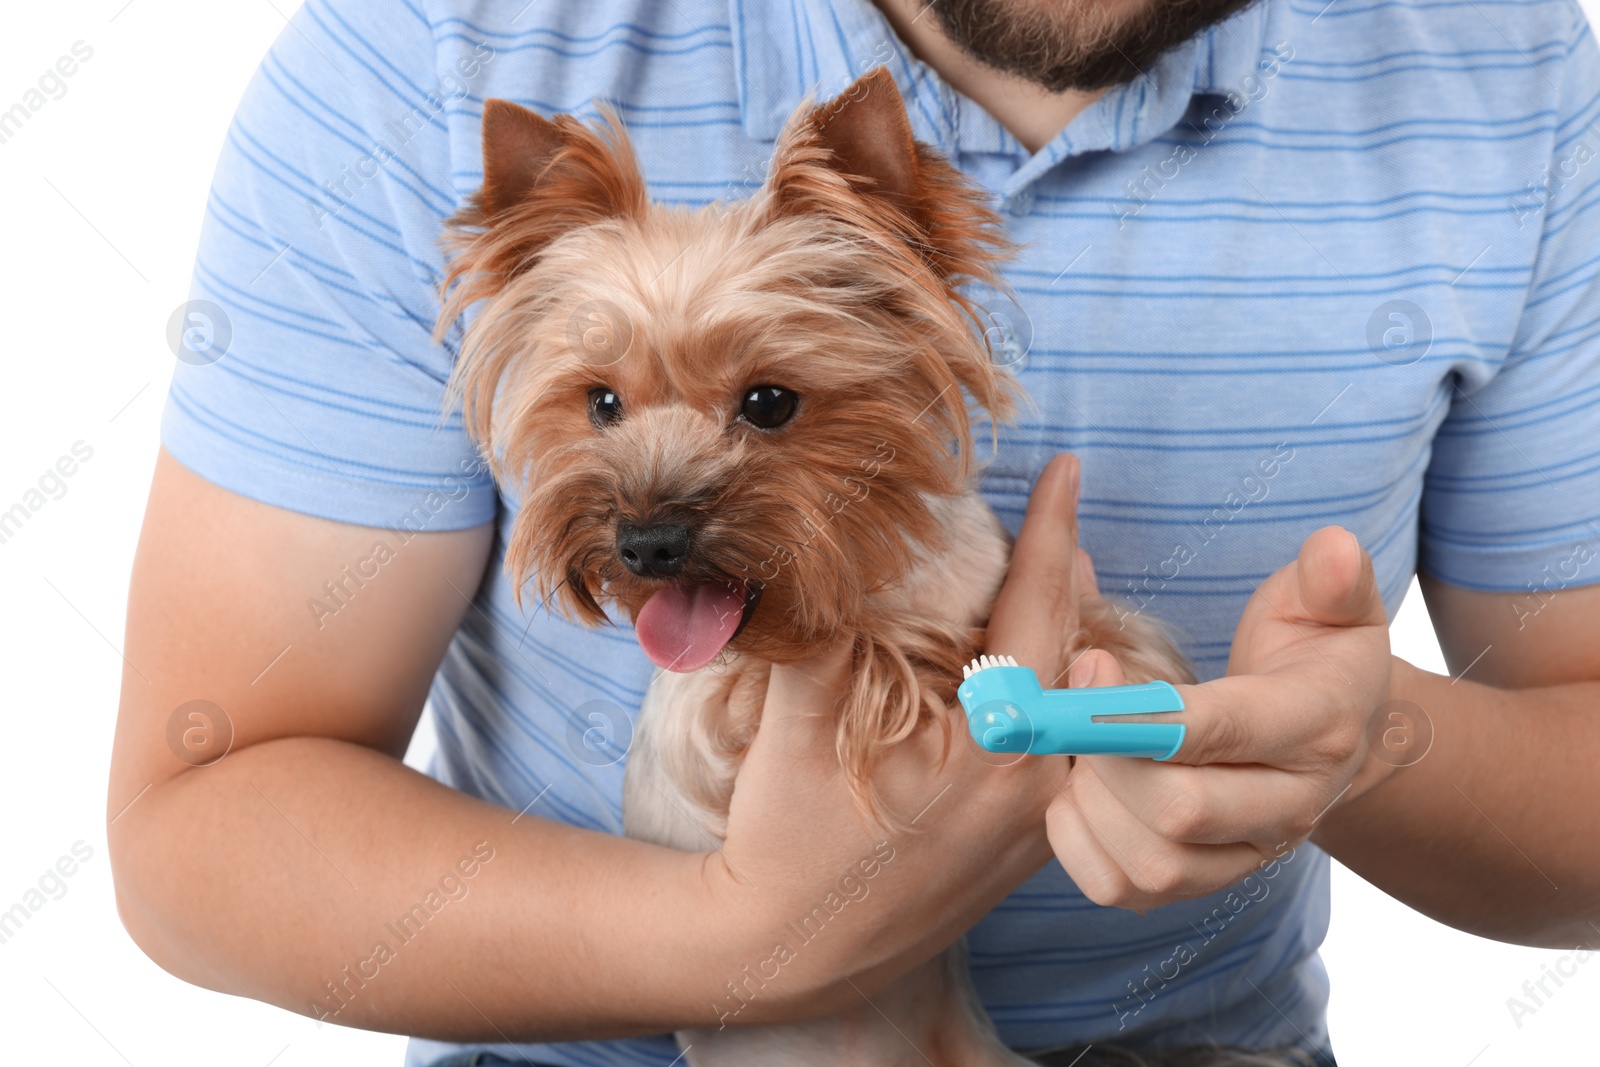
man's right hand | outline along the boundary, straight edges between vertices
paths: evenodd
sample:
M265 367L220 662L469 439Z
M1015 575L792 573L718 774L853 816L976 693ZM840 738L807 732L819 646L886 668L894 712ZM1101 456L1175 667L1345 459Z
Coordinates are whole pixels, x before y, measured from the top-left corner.
M857 813L834 748L834 715L848 667L848 649L838 645L801 664L774 667L760 728L737 778L726 842L707 870L735 909L758 923L744 933L763 948L750 967L772 955L771 941L796 939L787 925L812 914L831 892L845 899L840 880L852 877L867 891L841 908L828 924L829 936L805 944L768 987L774 1009L753 1000L738 1021L771 1021L769 1013L818 1015L860 1005L861 1000L942 950L1051 858L1044 813L1064 783L1071 763L1066 757L1027 757L1015 762L983 756L969 738L961 707L952 706L950 755L941 762L943 734L933 723L890 751L874 774L874 784L886 807L910 828L887 833ZM1063 638L1077 628L1078 596L1085 562L1076 540L1077 460L1065 454L1052 461L1039 478L989 623L987 645L1015 655L1047 684L1064 685ZM894 858L863 880L860 862L875 859L874 847L887 839Z

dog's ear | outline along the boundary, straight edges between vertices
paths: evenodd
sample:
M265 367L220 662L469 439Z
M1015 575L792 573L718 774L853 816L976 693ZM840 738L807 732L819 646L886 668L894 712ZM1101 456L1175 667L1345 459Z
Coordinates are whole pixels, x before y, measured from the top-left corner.
M807 123L831 154L829 165L846 176L859 191L881 198L912 215L916 210L917 150L900 93L888 71L881 66L864 75L832 101L811 111Z
M915 140L900 93L886 67L873 68L827 104L798 110L781 133L769 184L775 215L821 212L873 229L888 229L906 241L941 278L954 284L968 277L992 281L994 266L1011 248L985 194L935 150Z
M479 206L487 217L492 217L523 201L537 186L541 177L569 139L560 126L517 104L497 98L487 100L484 107L481 131L484 172L483 184L477 195Z
M613 110L601 105L605 125L594 129L565 114L548 120L510 101L492 98L485 103L482 126L484 183L445 224L443 243L453 255L441 289L460 283L440 317L440 335L468 304L499 291L510 277L531 266L549 243L572 229L611 218L640 217L647 208L647 191L630 142Z
M984 341L976 341L967 326L989 327L983 312L961 288L970 279L1004 289L997 267L1014 249L985 191L934 150L914 138L898 88L884 67L866 73L830 103L797 109L780 136L766 190L772 217L821 215L863 234L882 251L884 268L908 282L899 291L905 317L923 328L934 324L939 343L926 347L928 362L919 362L912 394L928 405L924 413L941 421L955 441L968 441L968 417L957 384L999 421L1013 412L1012 378L998 371ZM970 450L961 448L964 465Z

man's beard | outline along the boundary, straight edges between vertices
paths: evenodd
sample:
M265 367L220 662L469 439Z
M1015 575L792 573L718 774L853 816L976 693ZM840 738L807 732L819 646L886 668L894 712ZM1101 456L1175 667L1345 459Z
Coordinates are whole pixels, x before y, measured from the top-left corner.
M1137 8L1129 14L1106 14L1124 0L933 0L928 9L948 37L968 55L994 69L1021 77L1052 92L1098 90L1133 80L1149 69L1162 54L1248 5L1253 0L1131 0Z

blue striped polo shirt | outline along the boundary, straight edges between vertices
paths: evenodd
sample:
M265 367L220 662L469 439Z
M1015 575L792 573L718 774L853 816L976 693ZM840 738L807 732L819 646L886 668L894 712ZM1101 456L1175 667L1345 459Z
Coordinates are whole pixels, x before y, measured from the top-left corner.
M1105 588L1169 623L1205 678L1224 672L1230 636L1251 591L1320 525L1343 523L1370 549L1391 615L1418 568L1459 587L1535 594L1594 581L1600 493L1600 61L1586 22L1573 0L1264 0L1165 55L1134 81L1106 93L1035 153L909 53L868 0L591 0L308 0L265 58L228 131L208 202L191 295L217 320L212 339L178 364L164 415L163 443L180 462L225 488L293 511L394 530L496 526L498 557L516 505L485 476L457 413L439 414L459 332L434 345L441 221L481 182L480 117L487 97L589 117L608 99L628 123L654 197L691 206L746 195L758 186L780 124L809 90L828 97L869 67L886 65L904 93L915 132L991 192L1022 252L1005 274L1015 293L982 293L996 349L1033 401L988 457L980 488L1014 533L1033 477L1061 449L1083 457L1082 535ZM1308 844L1230 891L1140 914L1092 905L1054 862L998 907L970 935L975 981L1005 1041L1023 1049L1086 1041L1286 1043L1328 1052L1326 975L1316 953L1329 921L1329 858ZM439 780L500 805L598 831L619 833L624 753L652 669L627 628L587 631L531 604L522 610L497 565L482 586L432 685ZM518 1048L535 1063L667 1066L678 1053L668 1037ZM407 1062L424 1065L456 1047L414 1040Z

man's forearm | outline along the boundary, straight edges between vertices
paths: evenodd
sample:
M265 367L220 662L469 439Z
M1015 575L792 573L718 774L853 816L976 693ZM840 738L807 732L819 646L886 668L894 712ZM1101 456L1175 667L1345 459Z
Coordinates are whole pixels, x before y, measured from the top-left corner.
M664 1032L691 1020L705 1022L716 981L684 981L684 975L737 973L737 930L728 916L684 905L707 900L704 857L569 827L497 808L446 788L369 749L326 739L288 739L257 744L150 789L110 827L120 903L128 929L159 964L188 981L342 1024L451 1040L554 1040Z
M1483 936L1520 943L1567 948L1580 941L1600 944L1600 875L1600 737L1593 728L1600 705L1600 682L1583 682L1533 689L1503 689L1432 674L1395 658L1390 700L1416 704L1432 727L1431 747L1415 763L1389 770L1378 784L1327 814L1312 840L1381 889L1441 922Z

